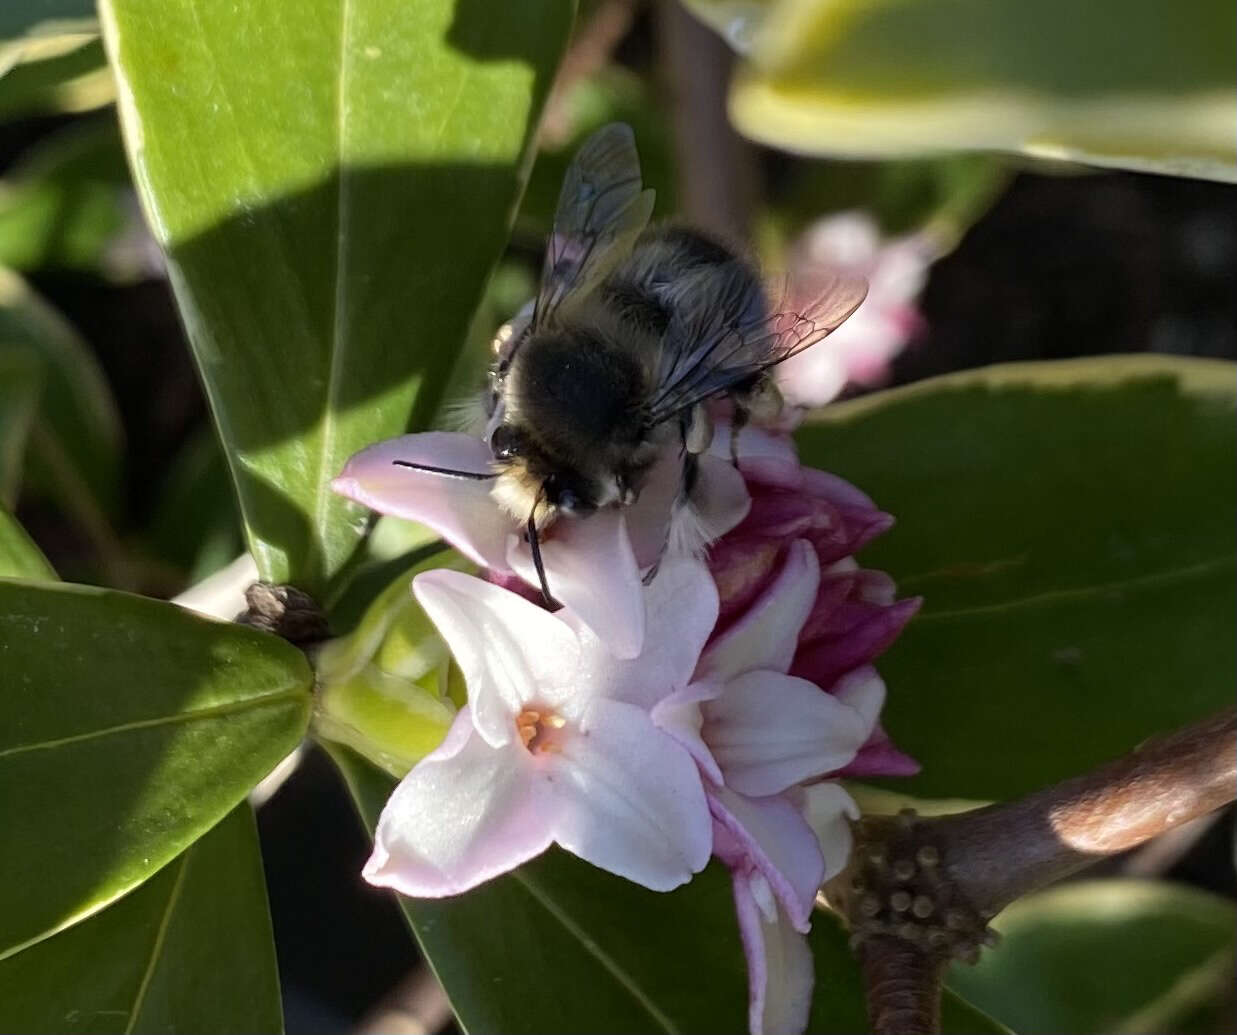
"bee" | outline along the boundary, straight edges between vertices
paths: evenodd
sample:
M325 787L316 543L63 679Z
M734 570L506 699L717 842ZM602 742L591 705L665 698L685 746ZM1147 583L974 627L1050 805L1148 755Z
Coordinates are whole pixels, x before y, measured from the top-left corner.
M497 334L483 404L493 469L487 473L431 469L446 476L493 480L492 497L524 525L544 599L553 604L539 548L539 534L557 519L584 520L601 508L630 506L637 499L653 464L670 448L679 451L682 467L674 511L689 508L699 457L712 443L713 429L706 403L724 396L733 404L732 459L738 431L750 417L771 419L782 406L769 372L775 365L826 337L858 307L866 295L866 282L841 277L802 311L770 309L763 284L752 265L735 250L699 231L677 224L649 227L654 194L643 186L633 133L625 124L610 124L591 134L573 159L563 182L536 299Z

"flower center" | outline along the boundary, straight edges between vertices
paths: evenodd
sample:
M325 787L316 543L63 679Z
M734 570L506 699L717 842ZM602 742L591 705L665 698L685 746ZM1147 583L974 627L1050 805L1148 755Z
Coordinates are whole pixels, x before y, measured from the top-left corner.
M566 720L556 713L539 709L524 708L518 715L515 721L517 730L524 745L533 754L555 750L557 737L554 735L566 725Z

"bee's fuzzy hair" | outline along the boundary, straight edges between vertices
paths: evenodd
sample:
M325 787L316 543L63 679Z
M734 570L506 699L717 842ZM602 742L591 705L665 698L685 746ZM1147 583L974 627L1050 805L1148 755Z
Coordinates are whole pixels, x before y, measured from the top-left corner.
M486 413L484 393L474 392L467 396L445 403L442 408L439 422L443 430L459 432L480 438L486 433L488 417Z

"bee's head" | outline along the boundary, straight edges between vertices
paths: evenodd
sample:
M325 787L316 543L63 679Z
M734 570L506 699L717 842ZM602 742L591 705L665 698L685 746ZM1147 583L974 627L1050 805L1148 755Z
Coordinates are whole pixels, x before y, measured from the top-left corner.
M588 476L550 456L517 426L503 422L490 435L491 453L500 472L492 495L514 516L524 518L535 509L539 524L549 523L555 516L585 517L614 499L615 491L607 492L605 479Z

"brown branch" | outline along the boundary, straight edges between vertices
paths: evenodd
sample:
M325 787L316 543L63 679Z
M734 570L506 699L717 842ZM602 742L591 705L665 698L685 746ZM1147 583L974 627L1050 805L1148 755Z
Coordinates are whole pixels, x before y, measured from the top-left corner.
M825 888L826 900L847 918L864 975L873 1032L931 1033L938 1030L940 982L945 964L952 959L975 962L981 946L996 941L986 922L1014 900L1098 860L1136 847L1237 798L1237 713L1229 711L1147 742L1125 757L1016 801L946 816L918 818L909 810L896 817L866 817L857 826L855 851L848 869Z
M1167 736L1154 738L1119 760L1018 800L929 821L950 875L980 912L993 914L1029 892L1068 875L1101 858L1123 852L1232 801L1237 790L1237 713L1226 712Z
M929 1035L939 1029L941 978L944 962L897 936L881 935L865 941L857 950L864 981L869 1019L874 1035Z
M662 0L656 7L659 56L663 84L668 96L676 159L680 211L694 225L740 245L748 239L757 192L758 170L755 150L730 125L727 109L727 93L735 56L722 38L686 11L678 0Z
M591 77L605 67L614 51L630 29L636 13L636 0L600 0L587 23L576 32L560 65L544 109L539 132L541 145L559 147L567 144L572 131L569 100L573 89L580 82Z

